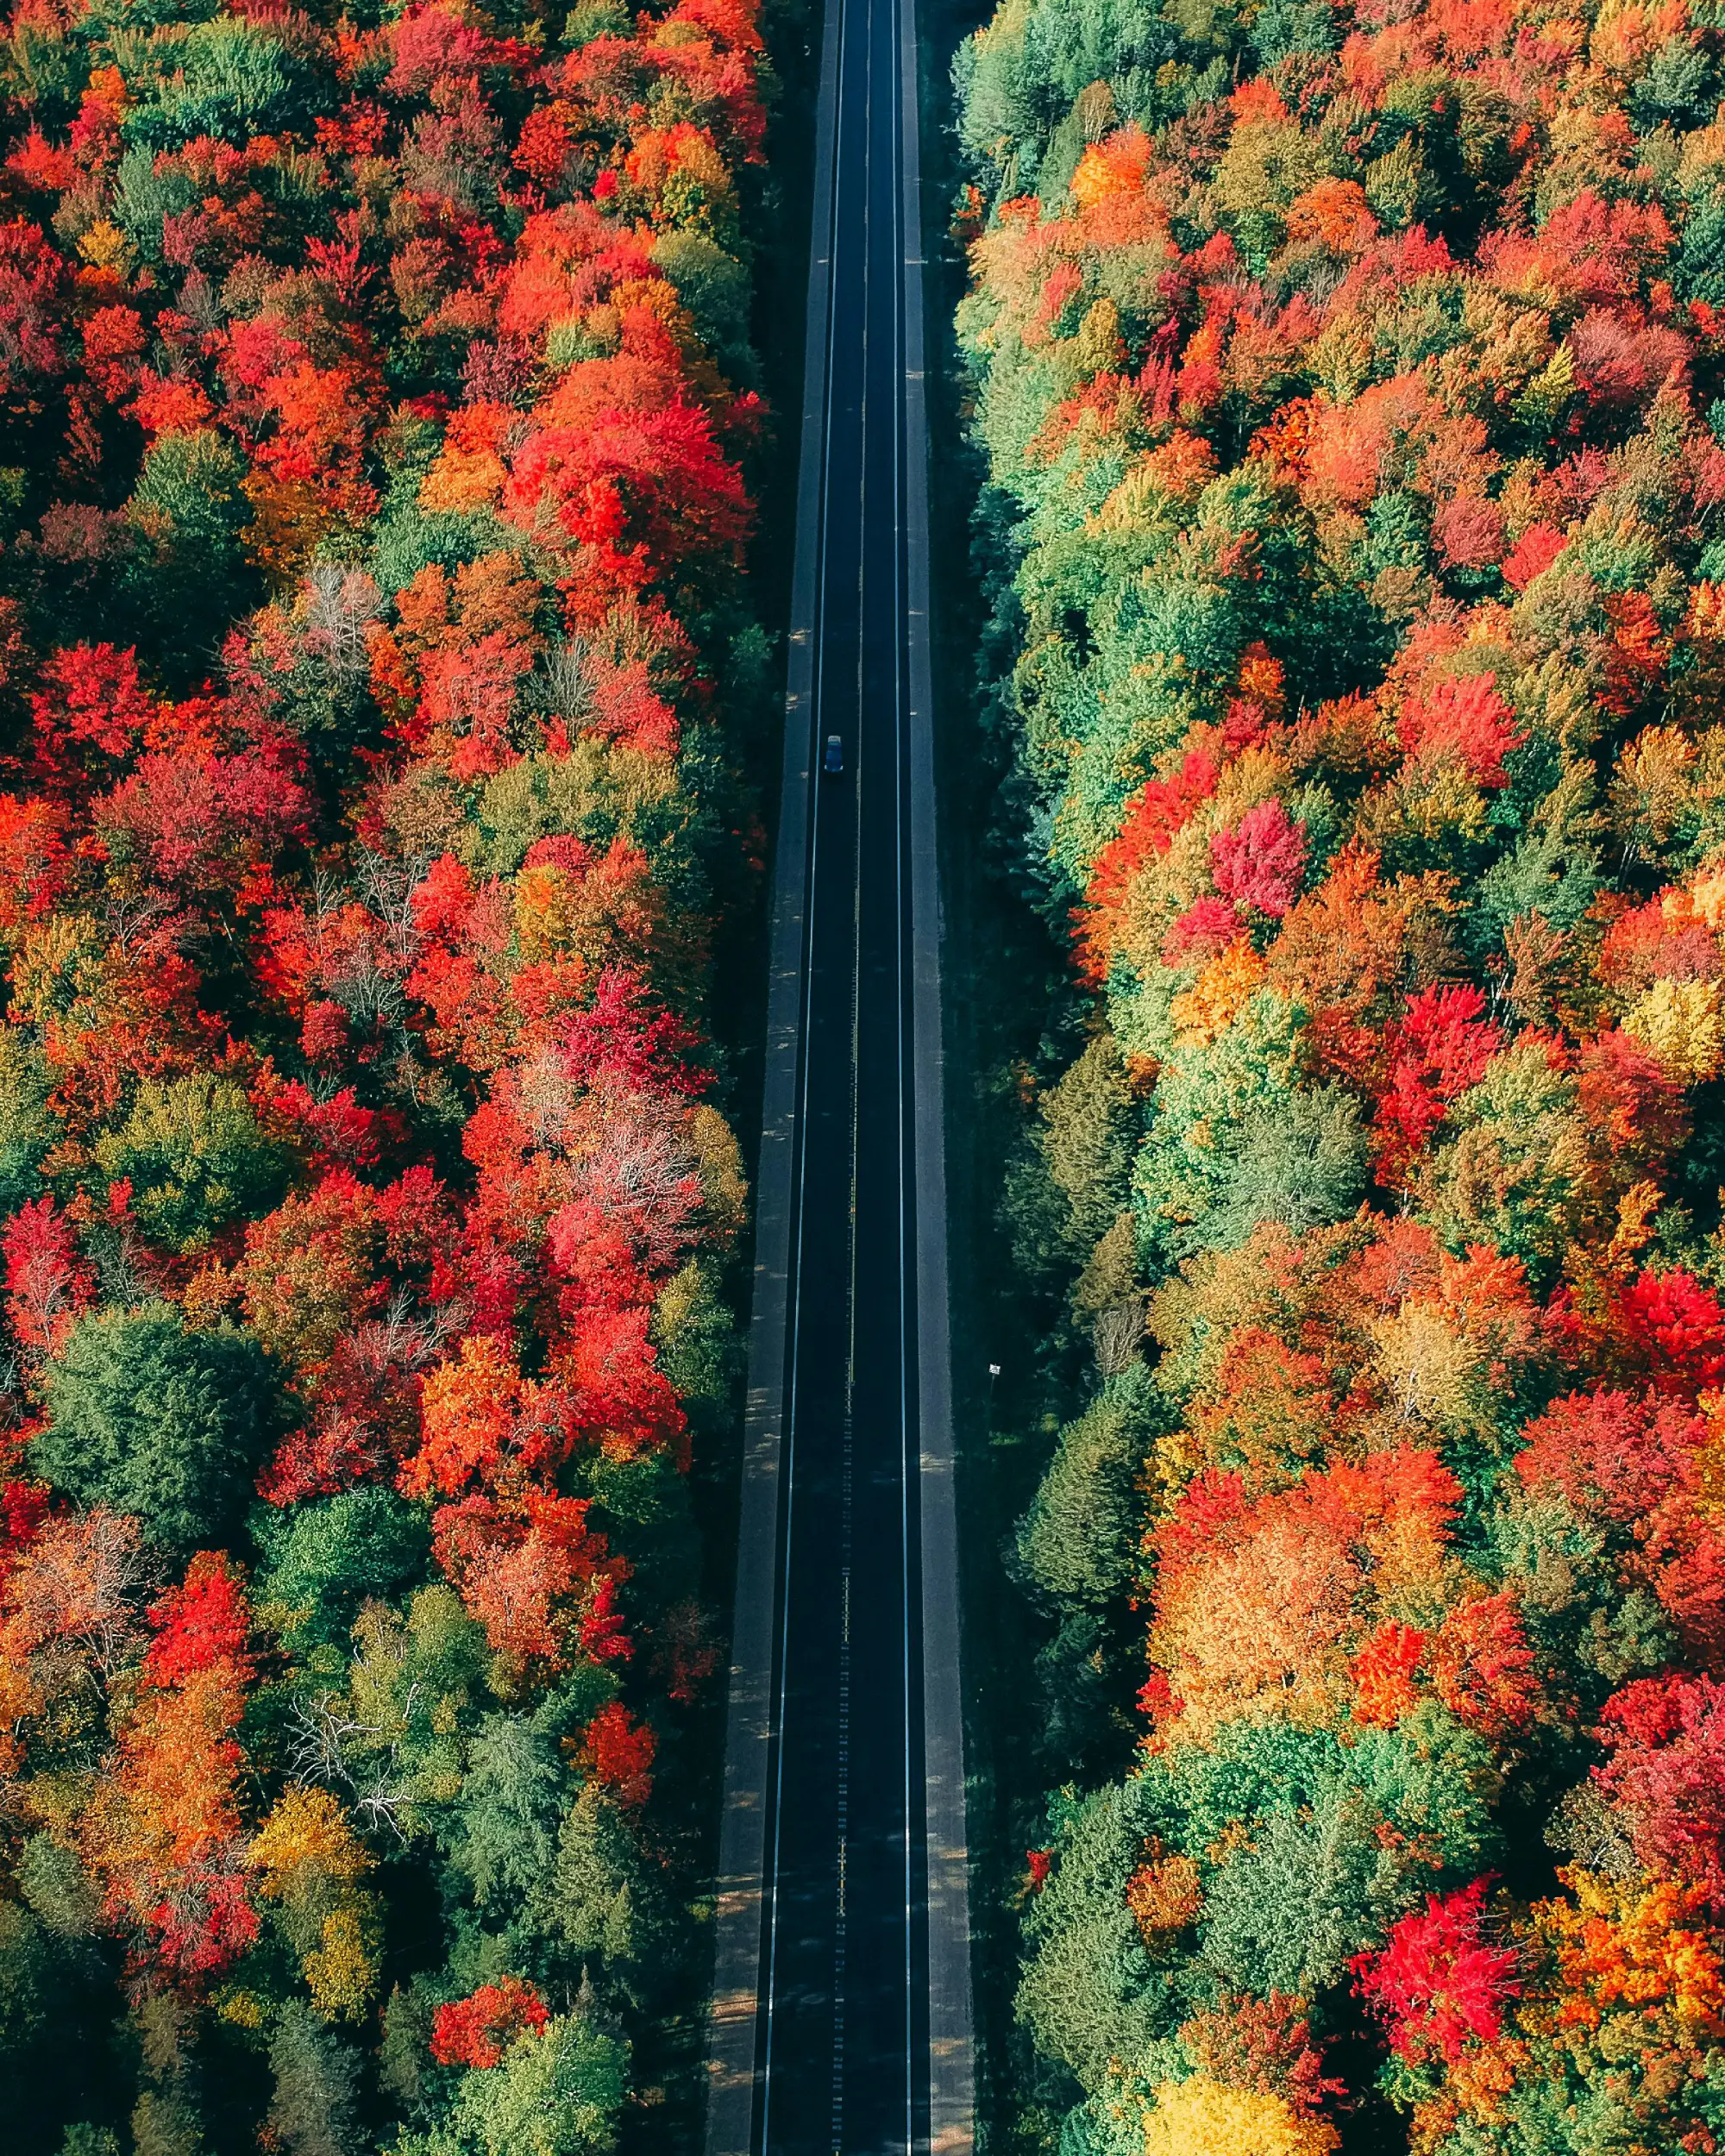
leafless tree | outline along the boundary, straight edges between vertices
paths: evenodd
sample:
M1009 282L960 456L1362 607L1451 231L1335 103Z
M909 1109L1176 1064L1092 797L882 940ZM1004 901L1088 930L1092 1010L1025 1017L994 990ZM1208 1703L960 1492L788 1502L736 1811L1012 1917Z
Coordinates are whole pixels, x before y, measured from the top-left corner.
M692 1239L702 1199L697 1162L678 1132L665 1124L619 1113L605 1128L595 1148L575 1164L574 1188L598 1205L608 1219L628 1229L643 1263L652 1270L668 1269Z
M342 1695L326 1691L311 1700L297 1702L290 1720L289 1758L292 1774L302 1783L342 1787L348 1792L355 1808L370 1828L391 1832L404 1844L409 1838L406 1792L398 1778L399 1739L389 1728L359 1719ZM405 1702L400 1722L404 1727L417 1701L418 1686L411 1685Z
M160 1564L145 1545L136 1520L97 1505L87 1512L52 1521L15 1564L7 1586L12 1621L23 1643L32 1646L53 1641L81 1650L106 1683L129 1659L140 1634L140 1607L160 1583Z
M324 562L313 567L305 579L305 612L309 644L317 651L333 674L346 680L363 675L369 667L365 630L382 612L383 602L376 583L361 569Z
M1093 1339L1098 1370L1105 1379L1122 1375L1137 1359L1145 1331L1145 1315L1142 1301L1135 1300L1103 1310L1097 1318L1093 1327Z
M594 668L590 649L583 639L574 637L546 654L534 684L536 702L574 725L588 715L594 693Z
M555 1048L547 1044L520 1065L517 1077L518 1094L524 1119L537 1143L549 1145L559 1144L568 1137L574 1094L561 1055Z

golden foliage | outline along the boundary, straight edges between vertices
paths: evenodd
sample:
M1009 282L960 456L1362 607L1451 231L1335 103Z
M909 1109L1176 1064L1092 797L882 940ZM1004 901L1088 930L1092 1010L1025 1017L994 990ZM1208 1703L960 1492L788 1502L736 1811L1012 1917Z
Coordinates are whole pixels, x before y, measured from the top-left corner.
M1340 2146L1336 2129L1323 2120L1301 2116L1277 2094L1226 2087L1200 2074L1181 2083L1162 2083L1144 2110L1144 2156L1327 2156Z
M1718 1075L1725 1052L1722 1037L1719 983L1710 980L1678 981L1660 978L1624 1013L1622 1029L1644 1042L1671 1074L1686 1084L1703 1082Z

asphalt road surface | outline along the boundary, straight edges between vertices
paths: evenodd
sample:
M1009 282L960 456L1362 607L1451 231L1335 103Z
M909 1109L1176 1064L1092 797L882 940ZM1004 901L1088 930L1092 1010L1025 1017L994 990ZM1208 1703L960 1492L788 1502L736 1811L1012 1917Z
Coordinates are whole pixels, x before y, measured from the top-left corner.
M930 732L913 0L829 0L818 135L797 587L776 894L765 1128L757 1193L757 1268L720 1889L709 2156L869 2156L969 2147L970 2059L956 1557L949 1424L932 743ZM828 736L843 742L843 774L821 769Z

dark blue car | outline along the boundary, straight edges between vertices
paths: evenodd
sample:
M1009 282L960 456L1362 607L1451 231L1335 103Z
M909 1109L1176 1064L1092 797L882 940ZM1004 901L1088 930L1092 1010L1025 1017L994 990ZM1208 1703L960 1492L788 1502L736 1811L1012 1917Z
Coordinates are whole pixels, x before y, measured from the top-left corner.
M844 758L841 736L833 734L827 736L822 761L823 773L831 775L842 774L844 770Z

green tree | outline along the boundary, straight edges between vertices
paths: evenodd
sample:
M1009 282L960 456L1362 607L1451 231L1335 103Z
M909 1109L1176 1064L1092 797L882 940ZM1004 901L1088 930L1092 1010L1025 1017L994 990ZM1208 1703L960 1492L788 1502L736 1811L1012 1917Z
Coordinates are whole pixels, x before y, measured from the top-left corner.
M195 26L175 50L176 69L154 99L142 100L127 114L124 139L159 151L209 136L239 143L270 127L289 124L293 116L295 64L282 43L240 18L221 16Z
M158 1303L132 1313L110 1312L82 1319L47 1373L47 1425L31 1445L34 1464L57 1489L86 1504L101 1503L138 1517L151 1539L180 1550L229 1542L238 1531L252 1476L279 1433L279 1404L262 1350L250 1335L229 1326L198 1333L187 1330L175 1307Z
M367 1485L283 1510L258 1506L252 1515L253 1532L264 1557L254 1588L257 1604L280 1604L290 1624L309 1641L344 1639L361 1601L369 1596L388 1596L423 1571L430 1534L423 1512L386 1488Z
M1276 1990L1308 1996L1345 1978L1348 1964L1414 1901L1427 1874L1410 1883L1408 1858L1385 1836L1382 1815L1358 1793L1345 1789L1332 1794L1311 1814L1298 1819L1277 1813L1253 1823L1254 1846L1221 1867L1207 1890L1202 1946L1208 1959L1236 1987L1259 1993Z
M435 1977L422 1972L405 1985L394 1986L380 2013L382 2037L378 2051L379 2084L411 2119L423 2123L434 2111L433 2091L443 2073L430 2057L430 2044L436 2009L442 1996Z
M721 1412L729 1402L738 1361L734 1318L723 1294L718 1268L709 1260L695 1257L684 1264L662 1288L653 1310L651 1336L668 1379L675 1388L687 1410Z
M1101 1033L1095 1038L1042 1100L1040 1144L1050 1177L1067 1203L1064 1233L1074 1252L1086 1253L1115 1220L1128 1196L1138 1120L1119 1049L1112 1034Z
M690 1503L687 1479L667 1453L644 1453L630 1459L595 1459L588 1482L597 1503L592 1524L603 1531L611 1547L626 1558L636 1577L642 1606L662 1609L688 1595L700 1564L699 1541Z
M0 1030L0 1208L9 1213L41 1194L40 1165L59 1131L57 1124L47 1105L52 1080L44 1060L21 1029L9 1025Z
M131 1209L146 1235L182 1253L206 1246L214 1232L239 1220L254 1218L277 1203L286 1184L292 1157L285 1145L261 1131L243 1089L233 1081L198 1074L162 1081L146 1080L123 1125L98 1138L94 1152L106 1176L132 1182Z
M270 2045L270 2063L275 2082L267 2119L278 2145L291 2156L355 2156L363 2145L356 2117L357 2062L350 2046L331 2031L304 2001L292 2000L281 2008Z
M1019 1267L1034 1280L1084 1262L1129 1202L1133 1156L1141 1131L1141 1115L1129 1089L1120 1054L1112 1033L1095 1037L1063 1075L1040 1095L1036 1121L1026 1135L1009 1173L1002 1208Z
M1253 1110L1245 1119L1221 1188L1189 1238L1195 1246L1228 1250L1244 1243L1260 1222L1273 1221L1299 1234L1351 1214L1366 1187L1368 1148L1357 1101L1343 1087L1330 1085L1300 1091Z
M198 2110L188 2092L178 2087L166 2090L146 2089L140 2096L132 2113L131 2124L134 2156L202 2156L206 2146Z
M554 2017L542 2031L519 2035L497 2066L466 2072L443 2125L430 2135L404 2137L399 2156L601 2156L614 2147L626 2085L628 2048L624 2041L601 2024L589 2003L570 2015Z
M1529 1037L1496 1057L1480 1083L1463 1094L1449 1112L1457 1135L1436 1153L1422 1181L1422 1193L1434 1229L1454 1250L1484 1240L1521 1261L1541 1284L1556 1268L1569 1242L1599 1208L1603 1179L1577 1106L1577 1081L1553 1069L1539 1039Z
M231 621L252 595L254 580L245 561L240 537L251 512L242 488L247 467L238 450L211 430L167 433L147 453L126 514L140 541L124 571L127 595L171 673L187 682L209 670L214 660L212 624Z
M596 1983L638 2008L660 1990L674 1970L676 1943L668 1896L637 1835L615 1804L596 1783L585 1784L561 1826L555 1877L555 1903L561 1936Z
M750 282L743 264L705 235L687 229L661 234L653 248L654 260L690 313L703 341L723 371L737 386L750 386L756 373L750 333Z
M17 1864L17 1882L31 1910L50 1931L63 1939L85 1938L95 1934L100 1927L101 1914L97 1892L75 1853L45 1832L29 1835L23 1843Z
M67 2128L58 2156L121 2156L119 2138L113 2129L80 2122Z
M1129 1786L1107 1788L1079 1805L1065 1804L1054 1872L1032 1906L1027 1927L1032 1951L1018 1994L1018 2012L1042 2052L1094 2085L1103 2075L1111 2059L1136 2059L1161 2032L1167 2013L1166 1987L1147 1953L1125 1897L1125 1886L1141 1854L1148 1821L1139 1820L1136 1792Z
M1057 1605L1101 1606L1118 1598L1131 1581L1139 1532L1133 1481L1142 1467L1144 1446L1140 1427L1119 1393L1097 1399L1082 1417L1063 1428L1048 1470L1016 1533L1017 1555L1032 1583Z
M45 2033L53 2000L51 1944L34 1914L13 1903L0 1903L0 2057L16 2063Z
M517 1908L555 1863L561 1802L569 1778L550 1741L525 1717L498 1712L486 1717L471 1743L461 1793L447 1825L446 1839L450 1862L481 1907L506 1913Z

